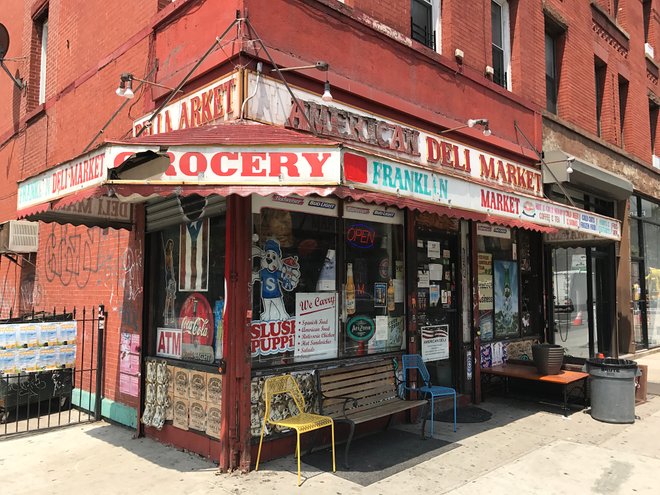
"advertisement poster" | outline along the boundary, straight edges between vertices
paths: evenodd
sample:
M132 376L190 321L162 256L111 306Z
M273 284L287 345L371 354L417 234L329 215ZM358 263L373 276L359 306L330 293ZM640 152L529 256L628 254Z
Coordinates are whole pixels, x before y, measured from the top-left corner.
M138 375L140 370L139 351L140 335L126 332L122 332L120 339L120 360L119 364L120 380L120 392L133 397L137 397L138 393L139 383Z
M449 325L445 324L443 325L426 326L421 327L422 345L422 357L424 362L448 359L449 357Z
M478 262L478 282L479 304L479 310L493 311L493 279L492 254L486 253L478 253L477 264Z
M518 268L516 262L496 260L494 263L495 287L495 336L500 337L515 335L519 334Z
M337 319L338 304L337 306L338 293L296 293L296 330L294 356L296 362L301 362L322 359L332 359L337 357L338 348L337 333L338 324Z
M215 331L212 308L206 298L201 293L192 293L184 302L180 311L179 319L182 333L182 338L181 355L183 359L207 363L212 363L214 359L213 339Z

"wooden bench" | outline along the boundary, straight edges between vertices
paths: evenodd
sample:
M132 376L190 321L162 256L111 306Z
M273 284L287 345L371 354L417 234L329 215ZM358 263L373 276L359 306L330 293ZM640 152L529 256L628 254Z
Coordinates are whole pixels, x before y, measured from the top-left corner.
M428 404L427 400L405 400L400 398L397 392L397 384L395 378L394 362L390 359L381 359L376 361L324 370L318 372L318 380L320 404L320 414L330 416L337 422L347 423L350 429L344 453L344 465L348 468L348 453L355 429L355 425L388 416L387 430L394 414ZM422 423L422 438L424 430L426 414Z
M491 381L492 377L502 377L505 381L505 391L508 391L509 379L519 379L553 384L561 386L563 394L563 408L564 416L567 416L568 410L568 395L569 388L581 388L586 407L587 396L586 381L590 374L578 371L563 370L557 375L540 375L531 361L530 364L517 364L509 363L481 369L482 380ZM482 391L485 391L485 387L482 387Z

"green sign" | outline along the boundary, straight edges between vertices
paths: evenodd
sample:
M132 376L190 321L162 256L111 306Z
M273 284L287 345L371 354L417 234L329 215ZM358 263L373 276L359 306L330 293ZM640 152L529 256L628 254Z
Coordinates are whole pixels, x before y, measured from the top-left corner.
M375 325L373 319L367 316L355 316L348 321L347 326L347 331L350 338L355 341L368 341L375 334Z

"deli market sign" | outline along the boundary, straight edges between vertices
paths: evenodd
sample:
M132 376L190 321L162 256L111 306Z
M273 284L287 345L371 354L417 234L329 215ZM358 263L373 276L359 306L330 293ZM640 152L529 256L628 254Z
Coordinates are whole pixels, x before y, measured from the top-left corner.
M133 148L126 146L105 145L93 151L55 167L18 184L18 192L17 209L20 210L41 203L51 201L88 188L102 184L107 178L108 169L116 167L137 151L144 151L151 148L142 146Z
M237 117L236 113L239 108L238 99L239 89L237 72L226 77L222 78L183 98L179 99L168 105L148 124L153 112L138 119L133 123L133 135L135 136L146 126L141 135L147 135L160 134L182 129L199 127L213 122L226 121Z
M248 114L258 120L287 126L291 128L310 132L314 131L319 135L350 142L381 152L393 154L396 158L414 162L435 171L468 177L493 186L543 198L543 182L540 170L470 147L436 134L428 133L377 117L354 108L335 103L328 105L317 96L301 90L293 89L302 105L302 109L293 103L284 85L272 79L262 78L257 86L255 74L250 73L248 79L249 88L256 86L256 97L248 101Z

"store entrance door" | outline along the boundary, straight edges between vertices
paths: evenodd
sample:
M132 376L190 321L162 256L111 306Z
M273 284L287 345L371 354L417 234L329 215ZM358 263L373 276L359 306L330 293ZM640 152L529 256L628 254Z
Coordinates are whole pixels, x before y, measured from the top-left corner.
M416 250L416 261L417 283L416 290L417 312L417 325L420 343L418 349L431 373L431 380L434 385L457 387L460 375L458 367L460 360L460 340L458 309L460 307L456 282L459 278L458 269L459 265L458 234L427 227L418 226L416 230L417 243Z
M551 248L552 275L551 279L553 296L550 309L552 333L555 343L563 346L567 355L575 357L588 358L598 353L612 356L615 297L615 279L612 246L597 246L599 247Z

